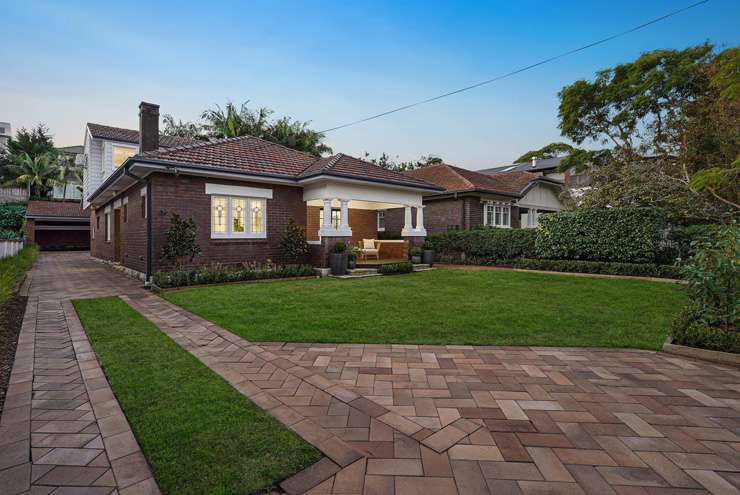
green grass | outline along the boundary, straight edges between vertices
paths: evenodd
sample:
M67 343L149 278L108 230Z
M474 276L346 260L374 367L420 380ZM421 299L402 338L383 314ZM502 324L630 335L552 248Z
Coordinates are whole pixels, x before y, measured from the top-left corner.
M239 393L230 385L178 345L120 299L115 297L87 300L76 300L74 304L114 392L164 493L176 494L240 494L261 492L320 459L320 453Z
M557 346L595 346L658 349L664 341L674 312L683 305L686 296L680 287L667 283L500 271L438 270L407 275L350 280L326 279L207 287L165 292L165 298L251 341L450 344Z
M23 276L32 266L38 255L38 248L34 245L30 245L23 248L19 253L14 256L5 258L0 261L0 306L6 302L12 295Z

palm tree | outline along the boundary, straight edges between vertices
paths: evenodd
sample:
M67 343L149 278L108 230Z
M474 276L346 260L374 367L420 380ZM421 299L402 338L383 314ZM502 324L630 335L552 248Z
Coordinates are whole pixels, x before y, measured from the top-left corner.
M83 167L75 163L75 156L62 153L57 155L58 176L57 180L63 187L63 199L66 199L67 186L71 183L81 184L83 179Z
M8 171L14 178L8 181L5 185L26 185L29 196L43 196L47 194L50 187L61 184L59 177L59 167L54 153L46 153L38 155L32 158L28 153L23 152L19 155L14 156L12 162L8 167Z
M249 109L248 106L249 100L242 104L238 110L232 102L227 102L224 110L217 104L215 109L209 109L204 111L201 116L205 123L203 127L211 137L220 138L229 138L247 135L258 137L264 137L265 131L269 124L268 118L272 114L272 110L263 107L256 111Z

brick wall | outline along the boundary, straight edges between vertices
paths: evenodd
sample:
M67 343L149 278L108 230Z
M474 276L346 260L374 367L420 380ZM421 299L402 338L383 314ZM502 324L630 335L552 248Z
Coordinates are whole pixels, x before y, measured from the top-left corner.
M377 214L375 210L367 210L355 209L349 208L349 224L353 232L351 242L355 244L363 239L370 238L377 238ZM318 231L320 227L320 215L321 207L308 206L307 209L307 240L319 240Z
M165 232L169 225L171 213L176 213L186 218L193 217L198 225L198 242L202 252L193 262L194 266L213 263L233 264L250 261L263 262L268 258L277 263L293 262L283 257L280 245L285 229L291 219L304 228L306 224L306 206L303 200L303 190L299 187L228 181L182 175L177 177L161 174L152 175L152 191L153 271L163 268L159 260L160 251L165 239ZM266 223L267 235L266 239L246 239L242 240L212 239L210 235L211 213L211 196L205 194L205 183L216 183L261 188L269 188L273 190L273 198L266 201Z
M150 177L152 204L152 272L165 268L159 258L172 213L176 213L185 218L194 218L198 227L198 242L202 252L193 260L192 267L213 263L234 264L248 261L263 262L268 258L277 263L293 262L283 257L280 245L285 229L291 219L305 228L307 218L305 204L302 198L302 189L297 187L228 181L180 175L155 174ZM266 201L266 218L267 238L234 240L210 238L211 219L211 196L205 194L205 183L215 183L273 189L273 198ZM124 266L142 272L146 271L146 220L141 213L144 199L141 195L141 186L135 186L123 195L128 197L127 220L121 222L121 262ZM91 216L91 229L95 229L95 237L91 245L91 255L113 261L115 232L111 232L111 242L105 242L105 225L104 210L107 205L113 205L112 201L97 209ZM100 216L99 229L94 218L96 214ZM113 212L111 208L111 228L114 229Z
M425 204L424 213L424 224L428 234L447 232L448 230L461 229L465 228L463 221L463 200L450 198L441 200L430 201Z

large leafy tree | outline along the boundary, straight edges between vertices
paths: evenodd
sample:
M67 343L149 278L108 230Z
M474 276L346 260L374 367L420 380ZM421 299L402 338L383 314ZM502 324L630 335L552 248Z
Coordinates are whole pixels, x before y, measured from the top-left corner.
M310 122L303 122L287 117L276 119L271 118L273 110L263 107L254 110L248 106L249 100L237 107L233 102L227 102L223 108L218 105L214 108L205 110L201 115L201 121L196 123L190 122L177 121L170 115L164 115L164 133L168 135L187 137L204 140L211 139L229 138L249 135L257 137L301 151L307 152L318 156L332 151L330 147L323 143L324 134L310 129Z
M739 124L740 82L740 52L735 47L716 54L711 45L705 44L681 50L658 50L646 53L631 62L598 72L592 81L579 80L560 91L559 117L561 134L578 145L573 147L565 143L555 143L526 154L521 158L559 153L568 154L561 164L561 169L591 167L593 186L581 199L582 207L633 206L662 206L675 220L721 220L738 214L738 158L740 154Z
M54 152L54 145L52 137L47 127L44 124L40 123L31 129L21 128L17 131L14 138L9 139L5 148L0 148L0 179L6 181L14 178L9 168L15 162L24 154L33 159L41 155Z

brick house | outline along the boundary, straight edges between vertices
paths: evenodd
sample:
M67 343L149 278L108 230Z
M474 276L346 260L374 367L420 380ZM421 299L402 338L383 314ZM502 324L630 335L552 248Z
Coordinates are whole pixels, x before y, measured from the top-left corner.
M441 187L444 191L423 196L425 227L428 233L438 233L453 230L466 230L480 225L507 228L536 228L539 214L561 210L562 206L559 196L563 186L562 182L545 176L524 171L517 171L488 175L443 163L405 172L407 177L423 180ZM385 212L385 231L387 235L400 235L403 222L403 213L400 209Z
M90 214L89 210L83 210L79 201L39 201L35 200L28 202L25 215L26 221L26 233L28 241L37 244L41 250L86 250L90 248Z
M420 179L400 174L343 154L319 157L249 136L164 148L159 143L159 106L142 102L139 108L140 123L138 152L129 156L104 179L99 187L84 199L91 204L91 256L118 263L148 279L153 272L169 269L159 259L172 213L196 220L199 247L202 252L193 262L194 266L213 263L234 264L250 261L309 262L321 267L326 266L329 251L337 241L355 242L364 238L378 238L377 212L399 208L404 211L405 224L401 230L406 246L421 244L425 236L423 209L419 208L414 222L412 207L421 206L425 195L439 193L443 189ZM291 220L305 228L311 253L306 260L286 260L280 247L285 229Z

